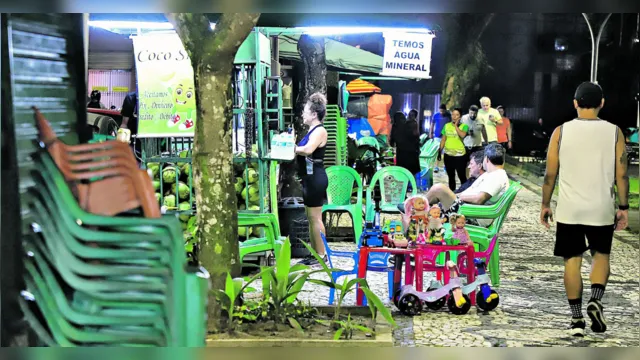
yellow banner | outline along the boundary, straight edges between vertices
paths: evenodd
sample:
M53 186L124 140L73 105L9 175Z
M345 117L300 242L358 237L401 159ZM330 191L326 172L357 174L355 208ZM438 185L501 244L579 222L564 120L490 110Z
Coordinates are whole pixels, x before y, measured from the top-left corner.
M185 137L194 136L196 116L196 107L193 71L190 60L177 34L150 34L133 38L138 88L138 120L138 137Z

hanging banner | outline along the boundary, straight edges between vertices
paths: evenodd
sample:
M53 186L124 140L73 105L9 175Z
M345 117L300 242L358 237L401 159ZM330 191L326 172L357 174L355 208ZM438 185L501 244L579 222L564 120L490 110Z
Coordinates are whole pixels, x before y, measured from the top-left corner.
M190 60L177 34L153 34L133 37L138 93L138 136L142 138L149 137L189 137L194 136L196 117L196 106L193 71Z
M430 79L430 66L432 45L432 41L435 36L433 34L417 33L388 32L384 34L385 42L384 55L381 76L387 76L400 77L416 79Z

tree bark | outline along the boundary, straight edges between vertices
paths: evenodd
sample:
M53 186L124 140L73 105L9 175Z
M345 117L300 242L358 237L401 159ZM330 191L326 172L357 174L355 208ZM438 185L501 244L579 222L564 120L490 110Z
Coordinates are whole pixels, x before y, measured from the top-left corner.
M303 65L304 75L302 81L302 85L298 92L294 108L294 128L298 142L302 139L308 129L303 125L302 114L306 102L309 96L314 93L320 92L327 96L327 84L326 80L327 72L325 52L325 41L324 37L317 37L304 34L298 40L297 48ZM282 190L283 196L301 196L302 190L300 183L295 180L295 163L290 163L284 166L281 179L284 185Z
M452 23L448 27L455 30L451 32L446 56L448 67L443 84L442 101L449 109L458 106L462 106L469 98L471 89L478 81L482 73L491 69L480 41L481 37L493 19L495 14L491 13L483 15L478 18L478 14L462 14L456 19L452 19ZM460 26L461 23L472 23L472 26Z
M241 13L222 14L213 32L210 27L210 22L204 14L189 14L182 13L165 15L174 26L190 58L194 71L194 81L196 96L197 117L192 158L193 181L196 188L196 200L200 247L199 258L202 265L210 272L212 289L224 289L226 273L230 271L234 274L239 273L240 269L237 227L237 203L234 185L232 142L232 115L233 107L231 81L234 60L237 50L247 37L261 14ZM208 331L213 332L221 330L220 303L210 295L208 306Z

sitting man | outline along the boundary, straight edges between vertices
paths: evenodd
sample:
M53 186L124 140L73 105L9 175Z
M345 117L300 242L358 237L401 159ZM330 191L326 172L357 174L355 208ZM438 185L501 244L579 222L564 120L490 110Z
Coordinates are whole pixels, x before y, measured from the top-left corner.
M455 195L461 193L471 186L477 179L480 176L485 172L482 166L484 155L484 150L481 150L474 152L470 155L470 159L468 167L469 169L469 179L465 183L461 184L459 188L454 191Z
M496 143L487 145L484 151L483 167L486 172L481 175L475 180L471 186L459 194L455 194L446 184L436 184L426 194L429 204L435 204L439 202L444 212L447 216L453 213L457 213L461 205L465 203L480 205L490 205L495 203L505 193L509 186L509 179L504 169L505 151L501 145ZM492 223L492 219L478 219L477 221L480 226L487 227Z

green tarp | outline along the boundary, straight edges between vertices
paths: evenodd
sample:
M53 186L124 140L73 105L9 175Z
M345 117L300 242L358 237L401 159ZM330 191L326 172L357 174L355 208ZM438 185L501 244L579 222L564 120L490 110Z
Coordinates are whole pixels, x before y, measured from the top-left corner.
M383 58L382 57L367 51L333 40L326 38L325 43L326 61L327 65L338 68L352 71L379 74L382 69ZM297 42L300 36L296 34L279 35L279 54L280 58L295 60L300 60L297 48Z

